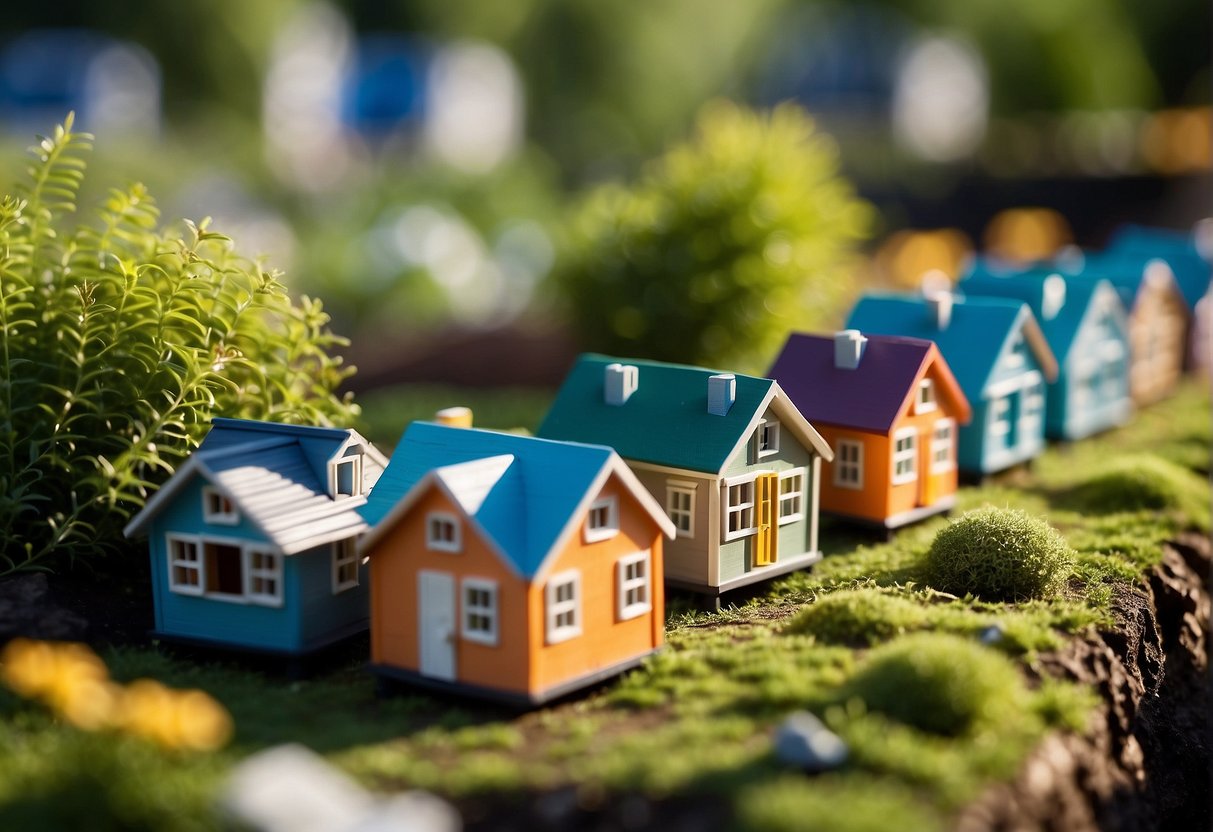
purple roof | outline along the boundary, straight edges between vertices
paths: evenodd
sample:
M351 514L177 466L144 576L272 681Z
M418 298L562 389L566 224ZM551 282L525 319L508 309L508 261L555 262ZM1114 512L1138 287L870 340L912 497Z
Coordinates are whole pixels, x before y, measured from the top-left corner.
M840 369L835 366L834 338L830 336L799 334L793 333L789 338L767 375L776 380L801 412L811 423L820 422L883 433L890 431L932 345L930 341L907 337L868 335L865 349L857 369Z

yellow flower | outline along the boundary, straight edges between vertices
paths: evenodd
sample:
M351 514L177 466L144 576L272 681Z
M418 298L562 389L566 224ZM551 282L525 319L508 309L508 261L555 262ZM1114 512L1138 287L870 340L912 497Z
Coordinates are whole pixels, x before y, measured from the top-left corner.
M204 692L196 690L188 690L177 694L177 732L178 747L201 751L213 751L225 746L231 736L233 728L232 720L225 708Z

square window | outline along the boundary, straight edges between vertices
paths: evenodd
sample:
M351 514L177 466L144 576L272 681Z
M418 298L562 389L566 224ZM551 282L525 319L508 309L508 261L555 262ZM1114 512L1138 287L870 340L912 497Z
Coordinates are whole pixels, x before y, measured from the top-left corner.
M356 545L354 537L334 542L332 556L332 593L336 594L359 586L359 565Z
M223 525L235 525L239 523L239 514L231 500L216 488L208 486L203 488L203 518L205 522Z
M550 644L555 644L581 635L580 586L580 573L574 570L553 576L546 585L546 641Z
M198 541L175 537L168 537L169 578L170 588L173 592L191 595L200 595L204 592L203 567L201 548Z
M725 484L725 503L724 510L725 532L725 542L756 532L755 511L755 484L752 478L738 482Z
M627 620L647 613L651 608L650 553L646 551L622 557L617 562L617 614L619 620Z
M588 511L584 527L584 538L587 543L599 542L615 536L619 532L618 502L616 497L611 496L595 500L591 505Z
M458 520L454 515L446 512L432 512L427 515L426 526L426 532L427 546L430 550L456 553L461 551L461 530Z
M466 640L488 645L496 645L498 641L498 591L496 582L487 579L467 578L462 581L463 600L462 609L462 635Z
M779 525L791 523L803 518L804 492L805 474L804 469L793 469L780 474L779 483Z
M337 498L357 496L361 495L361 456L353 455L336 461L333 465L333 496Z
M941 419L933 425L931 441L931 473L938 473L950 470L955 466L954 454L955 442L955 423L950 419Z
M917 478L917 433L915 428L905 428L897 432L894 436L893 471L892 483L895 485L910 482Z
M676 537L694 538L694 520L696 487L694 483L678 484L670 483L667 487L666 511L676 530Z
M838 487L857 490L862 489L863 485L863 443L857 440L839 439L836 444L836 455L833 463L834 471L834 485Z
M756 454L757 458L765 458L778 452L780 445L780 423L776 420L766 420L761 423L755 432Z
M282 557L270 552L255 550L248 550L247 555L246 585L244 595L250 602L273 606L281 605L282 600Z

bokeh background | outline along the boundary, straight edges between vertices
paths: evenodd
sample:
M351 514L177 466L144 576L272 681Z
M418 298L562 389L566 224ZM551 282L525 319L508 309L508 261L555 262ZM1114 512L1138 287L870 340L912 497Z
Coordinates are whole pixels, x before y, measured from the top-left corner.
M1026 257L1050 254L1065 243L1097 248L1124 221L1184 229L1211 213L1210 4L1205 0L863 0L671 0L661 3L578 0L330 0L221 0L172 2L64 0L7 7L0 24L0 167L11 182L21 174L24 148L74 110L78 127L97 134L81 215L111 186L142 180L157 197L166 219L211 216L243 253L264 255L296 293L322 297L360 372L350 382L363 395L408 382L542 389L556 384L577 350L635 344L638 356L653 352L633 324L670 298L652 298L621 312L609 294L591 299L604 327L586 326L585 275L632 266L608 263L610 244L637 246L607 222L585 230L595 211L628 193L646 198L624 209L673 235L696 235L686 250L710 260L719 247L704 230L725 215L749 215L774 199L821 214L809 224L841 254L803 268L805 284L829 285L808 323L828 328L842 320L847 298L868 285L912 288L929 268L954 276L976 250ZM731 204L681 185L669 150L713 143L724 159L705 155L693 185L750 153L761 183ZM749 137L719 113L762 112L789 101L807 111L815 162L786 156L766 134ZM690 339L682 360L726 361L728 344ZM692 217L672 220L653 193L664 188ZM652 279L702 266L666 257ZM737 357L738 369L759 369L762 350ZM765 240L762 258L769 266L785 250ZM735 259L712 267L736 279Z

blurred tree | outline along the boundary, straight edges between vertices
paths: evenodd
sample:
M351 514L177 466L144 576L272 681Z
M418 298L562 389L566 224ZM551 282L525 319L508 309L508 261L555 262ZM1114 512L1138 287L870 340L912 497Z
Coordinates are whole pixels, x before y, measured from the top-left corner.
M833 326L852 292L849 276L854 247L871 229L874 214L838 173L838 149L799 108L785 104L763 115L726 102L713 102L700 113L693 137L657 158L631 187L611 183L593 190L573 220L563 261L557 264L556 279L570 306L574 324L585 346L619 354L756 371L761 369L791 329Z

